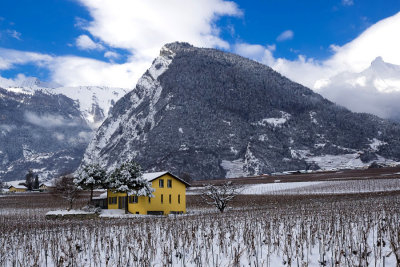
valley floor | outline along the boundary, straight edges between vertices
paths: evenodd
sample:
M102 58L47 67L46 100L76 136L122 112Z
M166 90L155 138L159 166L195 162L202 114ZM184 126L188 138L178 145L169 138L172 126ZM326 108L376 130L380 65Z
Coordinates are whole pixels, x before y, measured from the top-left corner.
M269 266L396 266L396 262L400 262L400 191L397 187L397 179L391 178L368 180L367 190L359 190L361 184L353 181L367 181L358 179L349 181L329 182L329 190L311 193L320 183L314 184L302 193L293 186L284 186L284 190L262 190L255 192L254 188L240 195L232 202L231 209L222 214L216 212L214 208L206 205L198 194L187 195L188 214L180 216L154 217L141 216L128 219L75 219L49 220L44 217L48 211L65 208L65 203L47 194L20 194L8 195L0 198L0 266ZM87 200L86 194L76 204L76 208L83 206ZM380 185L380 190L374 191L372 187ZM246 188L261 186L253 184Z

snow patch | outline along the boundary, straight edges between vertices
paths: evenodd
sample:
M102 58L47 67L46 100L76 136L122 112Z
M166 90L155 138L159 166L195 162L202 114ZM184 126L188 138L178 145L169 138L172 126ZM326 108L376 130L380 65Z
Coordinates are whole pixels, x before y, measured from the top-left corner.
M73 215L82 215L95 214L95 212L91 212L80 210L57 210L53 211L50 211L45 214L48 215L54 215L58 216Z
M244 163L242 159L238 159L236 160L230 161L226 160L222 160L221 164L220 164L223 169L227 172L225 178L234 178L247 176L246 175L244 171Z
M231 122L229 121L223 120L221 121L230 126L231 126Z
M235 149L235 148L231 146L230 149L230 150L233 154L237 155L239 151Z
M292 158L295 159L301 159L305 158L311 154L309 150L300 150L290 149L291 155Z
M308 114L310 115L311 122L318 125L318 122L315 117L316 117L316 112L312 111Z
M370 139L371 143L369 145L372 150L374 151L378 151L380 146L388 144L387 142L382 141L375 138L374 137L371 141Z
M278 193L281 191L293 189L297 189L302 188L302 189L323 183L324 182L299 182L283 183L278 182L274 183L264 184L259 184L251 185L245 188L241 193L241 194L246 195L260 195L274 193Z
M289 120L291 116L290 114L282 111L280 111L281 113L281 117L279 118L265 118L260 121L256 122L257 123L252 123L252 125L261 126L266 127L264 126L270 125L274 127L279 127L281 126Z
M258 139L258 140L262 142L267 141L268 141L268 135L267 134L263 134L259 136Z
M245 159L244 164L245 162L245 168L244 168L246 173L252 173L255 175L257 175L261 173L261 162L255 157L250 148L250 144L248 144L245 155Z

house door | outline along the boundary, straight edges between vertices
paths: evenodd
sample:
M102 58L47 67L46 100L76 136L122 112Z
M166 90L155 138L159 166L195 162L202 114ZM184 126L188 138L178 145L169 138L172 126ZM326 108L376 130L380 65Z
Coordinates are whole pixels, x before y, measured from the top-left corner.
M125 196L120 196L118 200L118 208L120 209L124 209L125 211L125 204L126 200Z

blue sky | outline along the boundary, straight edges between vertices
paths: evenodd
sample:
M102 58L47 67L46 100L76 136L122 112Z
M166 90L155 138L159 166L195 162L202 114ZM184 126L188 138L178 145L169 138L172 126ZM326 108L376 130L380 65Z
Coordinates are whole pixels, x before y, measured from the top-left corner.
M381 20L396 15L400 10L400 0L373 1L369 0L319 0L309 1L287 0L239 0L232 2L220 0L161 0L169 3L170 9L157 0L142 1L68 0L43 0L39 1L27 0L2 0L0 6L0 77L13 79L18 74L37 77L46 81L54 81L66 85L81 85L108 83L105 85L133 87L137 79L149 65L163 43L175 40L188 41L196 45L214 47L241 54L277 68L279 71L278 58L290 64L281 68L282 72L290 77L284 70L299 62L299 56L312 61L314 65L322 66L338 52L333 47L342 47L356 39L359 35ZM103 79L96 77L96 73L110 73L114 79L107 77ZM36 55L26 55L33 51ZM168 16L164 12L173 13Z

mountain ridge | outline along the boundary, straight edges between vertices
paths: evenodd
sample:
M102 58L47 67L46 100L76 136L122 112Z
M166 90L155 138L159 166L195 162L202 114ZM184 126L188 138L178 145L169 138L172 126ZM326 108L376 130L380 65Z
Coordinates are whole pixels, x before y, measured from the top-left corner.
M345 162L338 162L336 166L364 166L375 160L394 164L399 157L398 125L371 115L353 113L333 103L300 84L293 82L266 66L240 56L208 48L197 48L185 43L172 43L164 46L150 68L140 79L135 89L117 102L89 145L84 157L84 162L96 161L111 169L124 160L135 157L147 172L167 169L177 174L188 173L196 179L205 179L249 175L297 169L320 168L329 168L328 161L336 160L336 156L345 155Z

